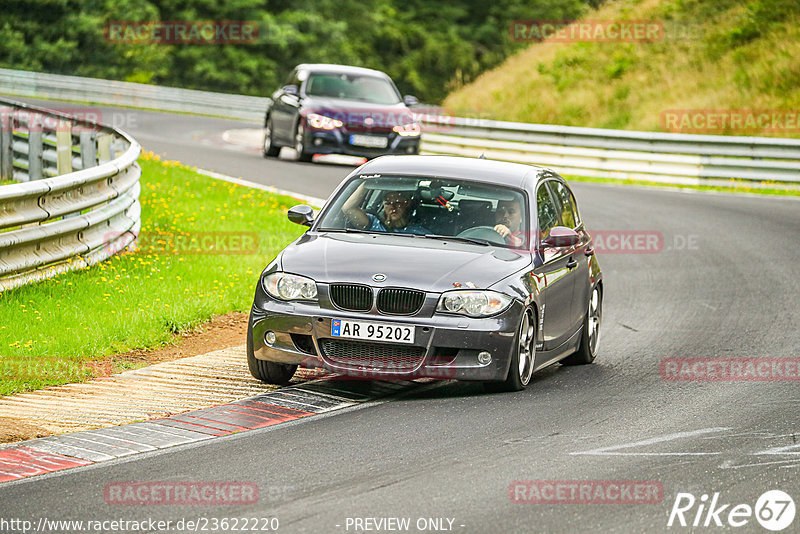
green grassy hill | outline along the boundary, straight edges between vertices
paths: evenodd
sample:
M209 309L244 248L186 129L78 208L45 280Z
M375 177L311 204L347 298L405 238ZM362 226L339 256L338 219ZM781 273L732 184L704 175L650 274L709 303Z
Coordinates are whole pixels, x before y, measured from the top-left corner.
M480 116L502 120L622 129L664 131L662 115L669 110L782 110L800 113L800 0L612 0L585 16L583 20L655 20L663 24L663 37L653 42L538 42L509 58L500 67L485 73L474 82L450 94L442 105L461 116ZM787 122L779 131L721 129L712 133L781 135L800 137L800 123L791 132Z

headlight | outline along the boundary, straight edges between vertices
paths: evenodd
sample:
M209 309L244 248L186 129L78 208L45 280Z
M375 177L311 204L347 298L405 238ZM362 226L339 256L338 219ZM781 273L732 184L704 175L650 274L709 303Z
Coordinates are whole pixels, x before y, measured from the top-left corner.
M508 308L514 299L505 294L490 290L457 290L443 293L440 298L436 311L462 314L473 317L486 317L498 314Z
M344 123L342 121L329 117L317 114L311 113L306 116L307 123L312 127L319 129L332 130L339 127L342 127Z
M397 133L402 137L408 137L419 136L421 131L421 126L417 122L413 122L405 125L398 125L393 127L393 131Z
M274 272L263 278L263 286L266 292L273 297L282 300L317 300L317 290L315 281L309 278L297 275L281 272Z

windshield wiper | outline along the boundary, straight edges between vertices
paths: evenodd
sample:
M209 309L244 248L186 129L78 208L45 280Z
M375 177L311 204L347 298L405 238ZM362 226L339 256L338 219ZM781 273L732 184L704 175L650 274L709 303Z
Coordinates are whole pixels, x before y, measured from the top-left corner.
M362 229L349 227L343 228L321 228L317 230L322 231L340 233L352 233L375 234L384 234L385 232L373 230Z
M440 239L445 240L465 242L479 245L484 246L488 246L492 244L487 240L480 239L476 238L472 238L455 236L450 236L435 234L427 234L423 236L426 238Z
M414 234L399 232L394 232L378 230L370 230L346 227L347 228L327 229L323 228L319 229L321 231L332 232L357 233L376 235L390 235L394 236L415 237L423 237L418 234Z
M484 246L493 245L490 241L481 239L455 236L451 236L436 234L420 234L401 232L396 232L376 230L370 230L347 227L339 229L330 229L320 228L319 231L335 232L356 233L391 236L396 236L418 238L428 238L444 240L464 242Z

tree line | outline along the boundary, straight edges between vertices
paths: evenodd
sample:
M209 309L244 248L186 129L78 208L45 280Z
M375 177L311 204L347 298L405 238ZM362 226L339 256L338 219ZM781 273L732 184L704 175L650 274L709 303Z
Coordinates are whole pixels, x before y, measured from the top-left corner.
M451 0L441 3L424 0L177 0L4 0L0 22L0 67L261 96L270 94L283 80L294 65L303 62L345 63L382 70L390 74L404 94L412 94L429 103L439 103L449 92L475 79L479 74L500 64L505 58L527 44L513 41L508 28L513 20L573 20L599 0L496 0L489 2L470 0ZM185 44L153 39L137 42L116 38L107 30L111 24L145 24L152 21L247 21L258 26L257 37L246 42Z

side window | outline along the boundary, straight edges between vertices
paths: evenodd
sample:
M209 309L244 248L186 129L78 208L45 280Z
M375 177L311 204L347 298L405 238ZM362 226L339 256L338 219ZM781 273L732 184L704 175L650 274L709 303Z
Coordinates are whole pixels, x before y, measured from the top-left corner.
M549 183L553 191L558 204L557 208L563 225L569 228L576 228L580 222L575 204L574 198L569 190L561 183L557 181L550 181Z
M543 238L547 236L551 228L558 224L558 218L556 208L549 193L545 182L538 187L536 199L540 237Z

